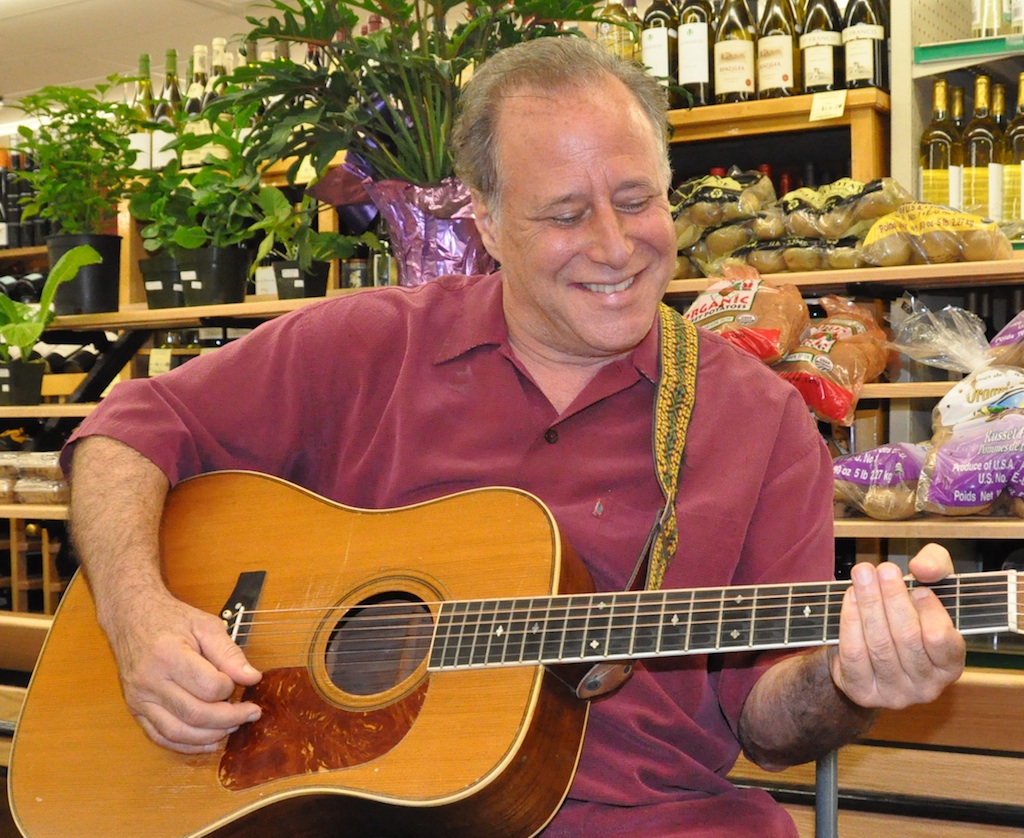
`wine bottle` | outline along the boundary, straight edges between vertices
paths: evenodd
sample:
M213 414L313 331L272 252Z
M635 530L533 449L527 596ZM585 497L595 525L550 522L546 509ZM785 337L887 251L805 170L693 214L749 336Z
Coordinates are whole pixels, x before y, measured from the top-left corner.
M205 85L202 99L201 110L203 110L219 96L222 84L228 72L227 68L226 39L222 37L212 38L212 53L209 77Z
M1006 89L1004 84L1000 83L993 83L991 90L991 110L993 119L1004 135L1009 121L1006 112Z
M757 34L746 0L725 0L721 10L715 34L714 55L714 79L715 101L720 104L753 100L756 96L755 77L755 54Z
M632 0L633 16L625 5L617 0L608 0L600 11L597 26L596 40L611 53L625 59L631 60L635 59L638 51L638 37L630 28L630 24L635 24L635 0Z
M1003 21L1003 0L972 0L971 5L972 22L971 27L971 34L973 38L995 37L1001 34Z
M1024 219L1024 207L1021 200L1024 195L1024 187L1022 183L1024 155L1024 71L1018 77L1017 107L1015 115L1006 130L1004 137L1004 221Z
M156 122L172 131L180 124L183 101L178 78L178 58L176 49L167 49L165 56L165 76L163 88L155 110L154 118Z
M193 62L193 68L183 107L184 114L191 116L199 114L202 110L203 102L209 78L208 64L209 60L209 51L207 46L203 44L194 45L192 58Z
M689 93L691 106L702 106L714 103L711 67L714 44L713 8L710 0L684 0L679 12L678 61L678 80L681 87Z
M757 43L757 80L758 98L763 99L791 96L799 92L799 65L797 29L790 0L767 0L759 23Z
M135 90L132 104L137 118L142 121L153 122L155 115L155 106L151 76L151 60L149 54L144 53L139 56L138 76L135 85Z
M919 196L922 201L953 207L959 207L962 179L963 149L959 133L953 123L948 110L948 87L946 79L936 79L933 88L932 119L922 133L920 141L919 166L920 174Z
M1013 34L1020 34L1024 33L1024 0L1012 0L1011 7L1011 17L1010 32Z
M845 86L843 68L842 37L842 20L834 0L809 0L803 20L802 31L799 42L801 59L803 90L806 94L841 89Z
M956 86L952 88L950 93L952 102L951 109L951 117L954 124L961 136L966 126L965 112L964 103L965 99L964 88Z
M888 22L884 5L878 0L850 0L845 12L842 35L845 51L845 75L847 88L861 88L874 87L888 91Z
M976 77L973 115L964 132L963 139L964 156L963 179L963 209L997 221L1001 220L1003 205L1002 195L1003 175L1003 136L990 113L990 77L983 75Z
M667 88L678 76L678 31L679 19L674 7L669 0L654 0L642 19L641 48L642 62L653 76L657 77ZM669 99L671 107L679 104L678 98L670 89Z

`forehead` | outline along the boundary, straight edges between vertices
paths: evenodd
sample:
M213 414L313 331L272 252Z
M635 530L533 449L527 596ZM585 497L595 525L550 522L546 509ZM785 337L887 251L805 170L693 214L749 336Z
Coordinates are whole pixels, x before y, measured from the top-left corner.
M642 177L661 182L664 140L633 95L620 81L609 76L600 83L542 88L535 86L522 87L504 96L499 109L495 135L495 153L505 188L522 185L522 174L529 172L535 179L531 189L544 189L545 183L566 176L591 176L599 170L606 173L616 170L631 178Z

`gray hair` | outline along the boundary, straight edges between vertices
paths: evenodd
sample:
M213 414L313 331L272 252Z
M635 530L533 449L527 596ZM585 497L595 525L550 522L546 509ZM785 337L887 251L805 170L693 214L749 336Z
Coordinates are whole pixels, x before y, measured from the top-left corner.
M456 173L466 185L480 194L486 204L496 210L500 199L502 180L497 158L496 139L497 122L503 99L524 89L564 90L600 88L611 77L618 80L631 92L652 126L654 137L662 139L662 174L667 189L671 182L671 170L668 155L667 95L664 87L639 64L616 57L599 44L586 38L567 36L541 37L501 50L481 65L462 93L451 139Z

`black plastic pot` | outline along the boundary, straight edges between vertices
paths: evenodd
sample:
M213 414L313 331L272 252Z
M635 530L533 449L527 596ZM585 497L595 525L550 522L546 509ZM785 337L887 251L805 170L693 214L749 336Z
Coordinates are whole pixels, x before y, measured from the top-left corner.
M330 264L323 262L317 262L313 264L308 272L304 273L300 270L298 262L286 260L272 263L279 299L291 299L324 296L326 291Z
M142 273L148 308L160 308L184 306L184 298L179 265L174 257L166 253L158 253L146 259L139 260L139 266Z
M182 283L185 306L207 305L240 302L244 301L250 263L251 251L238 247L211 247L182 251L177 257Z
M12 361L7 363L0 363L0 405L35 405L41 402L42 381L47 365L42 361L23 362L17 361Z
M80 244L93 247L102 258L102 263L81 267L74 279L59 286L55 295L54 307L57 315L98 313L118 310L120 283L120 259L121 237L114 235L86 234L57 234L46 239L49 263L51 269L63 254Z

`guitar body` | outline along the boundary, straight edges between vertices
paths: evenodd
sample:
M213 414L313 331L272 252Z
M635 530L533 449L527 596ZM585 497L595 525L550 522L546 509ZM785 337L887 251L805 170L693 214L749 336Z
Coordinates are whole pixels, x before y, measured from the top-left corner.
M243 572L266 572L246 641L246 653L265 679L246 694L265 708L262 720L242 728L216 754L181 756L151 744L125 708L112 654L97 622L89 589L80 574L67 589L36 669L16 734L8 779L14 820L29 838L134 836L349 835L527 836L539 832L557 809L571 784L583 737L588 706L548 669L528 666L428 673L423 641L366 678L351 675L359 666L331 665L363 642L347 620L368 604L395 602L419 615L411 626L432 622L439 602L500 596L529 597L588 590L589 580L579 561L562 542L549 511L534 497L514 489L481 489L398 510L370 511L345 508L272 477L225 471L182 482L168 497L160 536L165 576L174 595L207 612L222 613Z

